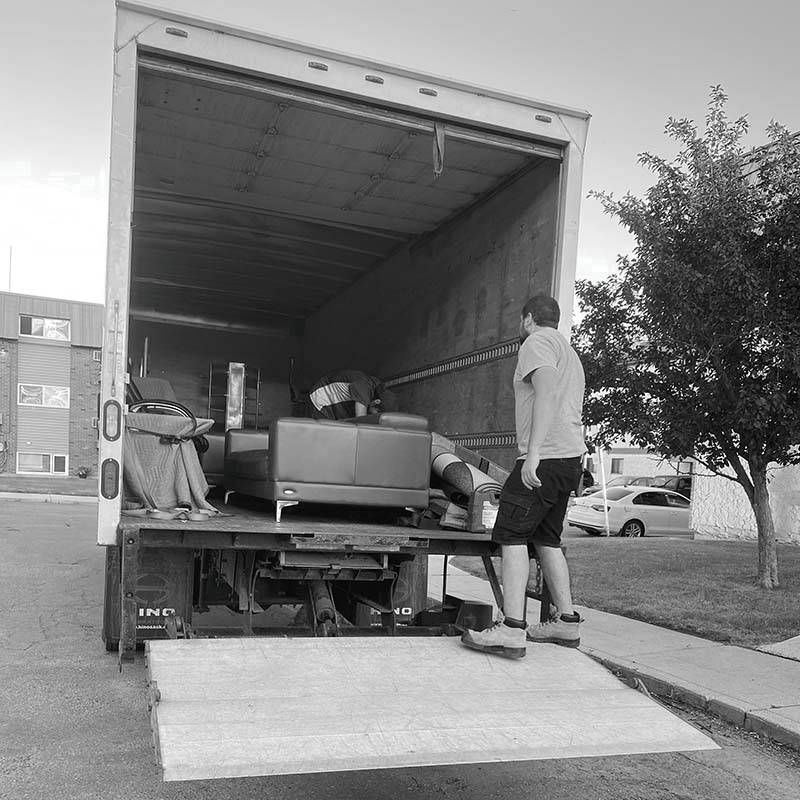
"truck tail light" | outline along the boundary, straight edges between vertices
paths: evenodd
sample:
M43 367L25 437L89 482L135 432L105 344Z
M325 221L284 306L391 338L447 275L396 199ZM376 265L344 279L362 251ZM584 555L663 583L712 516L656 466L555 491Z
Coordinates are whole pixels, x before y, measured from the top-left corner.
M115 400L108 400L103 407L103 434L105 439L109 441L115 441L120 438L121 428L121 418L122 416L120 403Z
M101 469L100 480L100 487L102 497L109 500L113 499L117 496L119 489L119 483L120 469L118 460L109 458L103 461Z

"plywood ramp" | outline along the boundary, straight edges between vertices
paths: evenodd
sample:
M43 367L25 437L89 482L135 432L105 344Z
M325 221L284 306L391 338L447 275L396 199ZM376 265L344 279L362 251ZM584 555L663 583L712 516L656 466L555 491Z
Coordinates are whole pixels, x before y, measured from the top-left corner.
M147 644L154 738L165 781L491 762L715 749L713 741L650 699L619 682L609 671L578 651L551 645L529 646L526 659L511 661L468 650L453 638L362 638L330 639L240 639L151 641Z

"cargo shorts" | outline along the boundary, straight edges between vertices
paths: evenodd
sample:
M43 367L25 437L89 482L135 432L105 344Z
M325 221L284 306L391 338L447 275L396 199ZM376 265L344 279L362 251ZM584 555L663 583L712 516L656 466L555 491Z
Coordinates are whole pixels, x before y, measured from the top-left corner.
M530 489L523 484L521 477L523 459L519 459L502 489L497 516L492 535L493 541L501 545L529 545L529 549L534 545L560 548L562 531L570 494L578 489L581 473L581 457L542 459L536 469L542 486Z

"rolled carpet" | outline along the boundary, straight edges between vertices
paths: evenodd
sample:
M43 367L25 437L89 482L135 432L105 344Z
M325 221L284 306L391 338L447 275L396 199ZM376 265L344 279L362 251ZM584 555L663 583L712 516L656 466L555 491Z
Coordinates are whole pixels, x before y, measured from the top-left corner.
M466 506L471 497L478 491L501 491L501 484L488 475L472 465L467 463L451 452L440 452L434 455L431 466L432 472L445 484L444 491L453 502Z

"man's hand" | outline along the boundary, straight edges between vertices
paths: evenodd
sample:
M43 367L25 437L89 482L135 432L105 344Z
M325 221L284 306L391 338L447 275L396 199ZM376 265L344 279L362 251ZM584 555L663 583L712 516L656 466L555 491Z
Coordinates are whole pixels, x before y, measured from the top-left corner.
M521 478L523 483L527 488L532 489L540 487L541 483L537 475L537 470L540 460L539 454L529 453L526 457L523 464L521 472Z

